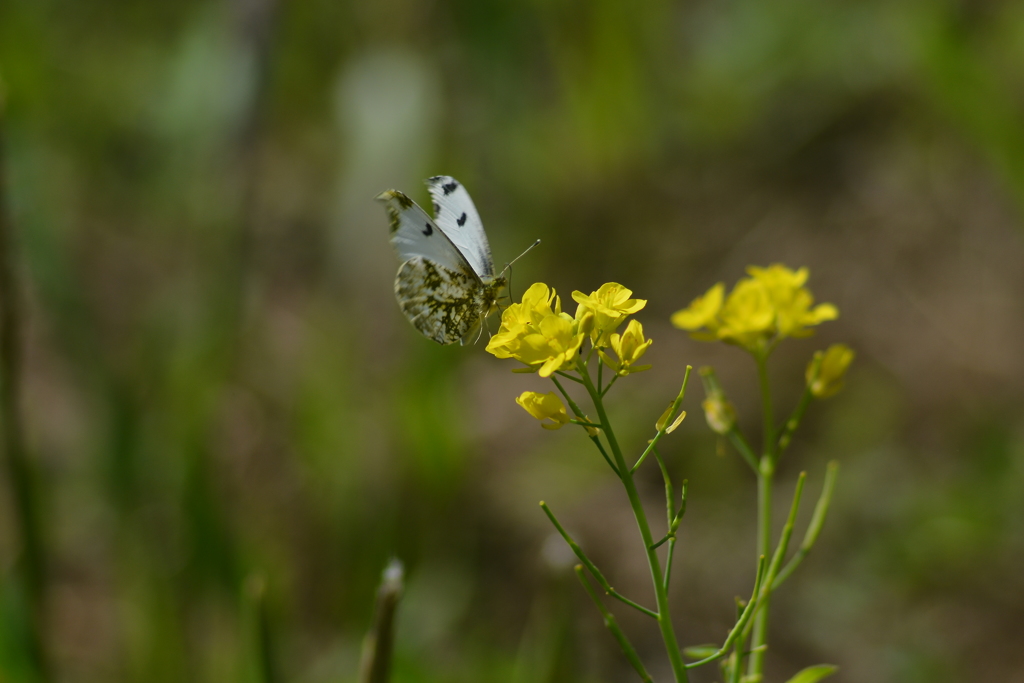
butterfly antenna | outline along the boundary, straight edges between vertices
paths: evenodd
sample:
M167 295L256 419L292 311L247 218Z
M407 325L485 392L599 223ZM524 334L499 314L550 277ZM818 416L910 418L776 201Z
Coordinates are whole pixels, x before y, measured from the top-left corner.
M502 274L508 273L508 285L506 289L506 296L508 297L510 306L514 301L511 293L512 289L511 272L511 266L535 247L541 243L541 239L538 239L518 256L510 262L506 264L502 271Z
M533 243L525 250L518 256L510 262L506 264L502 272L508 271L514 263L524 256L535 247L541 243L541 239L538 239Z

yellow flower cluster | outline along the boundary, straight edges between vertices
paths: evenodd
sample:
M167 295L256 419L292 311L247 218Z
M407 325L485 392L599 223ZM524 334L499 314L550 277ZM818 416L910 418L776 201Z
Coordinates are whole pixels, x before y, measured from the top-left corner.
M542 283L535 283L525 292L520 303L514 303L503 311L499 331L490 338L486 350L498 358L513 358L526 365L520 372L536 372L543 377L550 377L554 372L586 371L581 349L586 340L590 339L593 351L597 351L602 362L620 376L649 369L650 365L636 364L653 342L644 338L642 325L637 320L631 320L621 334L617 330L630 315L639 311L646 305L646 300L632 299L632 291L616 283L607 283L588 295L576 290L571 296L578 304L575 316L562 312L560 299L553 289ZM516 402L548 429L557 429L571 421L562 402L554 393L523 392Z
M525 364L528 371L537 371L540 376L547 377L557 371L574 370L583 343L589 337L596 348L611 348L618 358L614 360L602 351L601 358L621 375L649 368L635 364L652 342L644 339L642 327L638 321L631 321L622 335L615 331L629 315L642 309L647 301L631 298L632 291L616 283L608 283L589 295L573 291L573 299L579 303L574 317L561 310L561 302L554 290L542 283L535 283L524 293L521 303L511 304L503 313L499 331L491 337L486 350L499 358L513 358Z
M560 299L553 290L543 283L536 283L525 292L521 303L511 305L503 312L500 330L491 338L485 350L500 358L513 358L524 363L533 371L538 371L542 377L547 377L556 371L573 369L582 343L593 329L594 315L588 311L578 309L576 319L562 312Z
M670 320L676 327L690 331L695 339L708 341L719 340L741 346L753 352L763 351L772 341L787 337L803 337L814 333L808 328L838 317L838 310L834 305L826 303L815 306L813 296L805 286L809 274L807 267L794 271L780 264L775 264L767 268L748 267L749 276L739 281L726 298L724 284L718 283L686 308L675 313Z

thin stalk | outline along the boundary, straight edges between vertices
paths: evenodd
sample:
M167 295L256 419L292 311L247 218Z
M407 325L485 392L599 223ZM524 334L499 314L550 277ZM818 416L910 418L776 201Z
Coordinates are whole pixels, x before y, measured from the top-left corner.
M755 354L760 390L762 399L763 421L763 455L770 456L774 454L775 436L774 415L770 391L767 369L767 353Z
M838 462L833 461L828 464L821 494L816 505L802 544L794 556L778 574L775 578L771 586L772 591L778 588L795 570L809 553L819 536L827 515L836 481L838 470Z
M609 382L600 393L599 395L602 396L606 395L611 388L620 376L616 373Z
M586 555L582 549L567 532L544 501L539 504L557 530L578 558L592 574L606 594L651 617L657 619L657 613L644 607L620 594L612 587L599 569Z
M611 613L605 606L586 578L581 565L576 565L575 572L578 578L602 615L604 623L618 643L627 659L645 683L654 683L652 679L645 669L638 655Z
M814 396L808 386L803 393L797 406L791 416L786 422L782 429L776 445L776 458L788 447L791 442L793 434L798 427L806 410Z
M586 420L586 416L557 379L553 375L551 379L569 405L571 409L578 419ZM616 476L621 479L621 475L620 471L612 461L601 441L599 436L593 435L588 432L588 436L595 445L611 469L615 472ZM573 379L582 384L582 381Z
M666 466L657 449L654 449L654 453L663 477L665 484L666 506L666 514L667 526L670 528L676 515L674 499L674 489Z
M646 553L654 587L657 605L659 627L666 649L676 683L688 683L688 677L671 621L667 592L663 582L662 572L656 551L651 549L654 541L639 494L615 436L603 404L602 398L594 385L585 366L581 371L581 376L594 404L601 424L606 425L605 434L623 483L641 535Z
M659 540L654 543L651 547L652 550L656 549L668 541L675 538L675 533L669 532L663 537Z
M763 456L758 474L758 555L767 557L770 553L771 535L771 516L773 473L769 456ZM768 595L762 599L762 605L755 615L753 623L753 633L750 650L754 650L767 643L768 616L769 612ZM764 664L764 650L760 650L749 659L748 675L755 675L762 672Z
M759 559L755 582L750 599L720 649L712 655L703 659L686 665L686 668L695 668L719 659L728 653L733 644L740 636L746 627L748 622L755 612L765 573L766 558L762 555Z
M364 640L359 669L359 683L388 683L390 679L397 607L404 590L404 568L399 560L393 559L384 570L377 594L373 623Z
M582 384L582 381L572 376L565 372L561 371L557 371L554 373L564 378L579 384Z
M748 443L739 431L734 426L727 434L729 439L744 460L752 469L756 475L758 471L757 459Z
M770 554L771 538L772 491L774 471L774 455L775 437L774 416L767 367L768 351L754 354L762 400L763 418L763 452L757 472L758 484L758 536L757 553L766 557ZM752 654L748 666L748 675L755 676L763 673L765 654L763 646L767 643L769 608L768 596L766 596L754 617L751 647Z

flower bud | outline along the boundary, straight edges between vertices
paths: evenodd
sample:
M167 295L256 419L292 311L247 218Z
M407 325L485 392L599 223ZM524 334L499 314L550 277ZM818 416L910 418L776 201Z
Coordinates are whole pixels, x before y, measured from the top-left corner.
M724 395L716 393L709 396L702 404L705 414L706 420L710 428L715 432L722 435L728 434L734 427L736 420L736 415L735 410L731 403L725 399Z
M552 392L545 394L537 392L528 391L522 393L515 401L532 416L541 422L541 426L547 429L558 429L569 422L565 406L559 397Z
M833 344L825 351L818 351L808 366L806 373L807 386L814 397L822 399L832 396L843 387L845 375L848 368L855 356L854 351L844 344Z

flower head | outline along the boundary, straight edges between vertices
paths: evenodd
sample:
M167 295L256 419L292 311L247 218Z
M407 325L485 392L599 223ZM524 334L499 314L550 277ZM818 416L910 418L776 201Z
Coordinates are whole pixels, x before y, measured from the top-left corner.
M724 285L717 284L687 307L672 316L672 323L677 327L690 331L693 337L700 340L720 340L741 346L752 352L760 352L772 342L782 338L808 336L813 333L810 327L838 317L838 310L831 304L814 305L813 297L805 285L809 274L806 267L794 271L780 264L775 264L765 268L753 266L748 268L749 277L741 279L728 296L724 297Z
M542 394L538 392L526 391L516 398L516 402L532 416L541 422L541 426L546 429L552 430L559 429L570 421L565 406L559 397L552 392Z
M842 344L833 344L824 352L818 350L808 367L806 373L807 385L813 396L820 399L830 397L842 389L846 372L855 355L853 350Z
M521 303L509 306L503 313L500 330L490 339L486 350L499 358L514 358L524 363L543 377L547 377L557 370L573 368L579 349L592 326L593 315L588 313L574 319L560 310L560 302L554 291L540 282L530 287L524 295Z
M594 315L595 321L594 340L599 340L601 336L614 332L626 317L639 311L646 305L646 300L630 298L633 291L617 283L606 283L588 296L579 291L574 291L572 297L580 305L580 309L590 310ZM581 315L578 308L577 317Z
M489 340L486 350L499 358L515 357L521 342L521 338L540 322L546 316L559 314L561 310L560 301L555 292L543 283L534 283L524 294L521 303L513 303L503 311L499 330Z
M641 358L653 341L644 339L642 324L635 320L631 320L622 334L612 333L609 338L609 345L617 357L617 361L612 358L601 348L598 352L603 362L617 374L621 376L650 369L651 365L635 366L636 361Z

